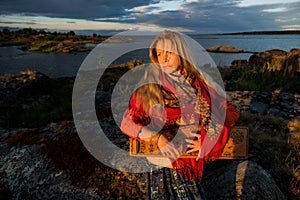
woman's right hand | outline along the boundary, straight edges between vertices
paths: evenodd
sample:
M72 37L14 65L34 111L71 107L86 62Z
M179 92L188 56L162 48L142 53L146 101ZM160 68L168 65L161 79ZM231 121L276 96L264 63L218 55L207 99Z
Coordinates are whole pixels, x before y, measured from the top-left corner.
M177 159L180 155L179 151L176 148L174 144L167 139L164 135L160 135L159 139L158 140L157 144L163 156L169 157Z

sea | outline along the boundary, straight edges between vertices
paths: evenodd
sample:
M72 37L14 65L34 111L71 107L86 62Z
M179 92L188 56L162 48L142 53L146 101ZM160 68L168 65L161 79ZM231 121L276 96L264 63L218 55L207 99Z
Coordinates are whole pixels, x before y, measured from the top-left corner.
M89 52L66 54L61 55L57 54L51 54L36 52L22 51L18 46L12 46L8 47L0 47L0 75L29 70L38 71L52 77L75 77L81 65L88 56ZM294 48L300 48L300 35L295 34L267 35L216 35L213 34L209 35L190 35L191 38L198 43L205 49L216 45L223 46L233 46L237 48L242 49L246 52L261 52L273 49L281 49L279 50L289 51ZM230 66L233 60L248 60L253 53L208 53L217 66L226 67ZM146 48L144 49L136 50L122 55L116 58L112 63L115 64L125 63L135 59L143 60L145 63L149 62L148 51L150 50ZM90 44L86 46L92 50L96 46ZM132 41L133 42L143 42L145 38L141 37L139 41ZM118 45L113 43L105 45ZM128 43L129 46L131 42Z

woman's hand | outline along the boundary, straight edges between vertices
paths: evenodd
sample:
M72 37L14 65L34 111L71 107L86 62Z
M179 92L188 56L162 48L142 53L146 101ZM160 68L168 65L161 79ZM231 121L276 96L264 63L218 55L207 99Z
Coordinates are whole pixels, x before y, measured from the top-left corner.
M191 153L197 151L199 151L196 160L199 160L201 156L201 134L197 134L193 133L189 134L195 139L186 139L186 143L187 142L189 143L188 148L189 148L191 149L186 152L187 153Z
M172 142L168 141L168 140L164 135L160 135L159 140L158 138L158 142L157 144L163 156L174 158L175 158L175 159L179 157L180 155L179 151L178 151Z

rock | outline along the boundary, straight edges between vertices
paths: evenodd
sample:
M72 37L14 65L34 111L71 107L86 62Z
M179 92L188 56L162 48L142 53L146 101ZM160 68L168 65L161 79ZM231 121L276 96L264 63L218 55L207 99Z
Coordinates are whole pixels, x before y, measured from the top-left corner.
M278 100L281 101L285 101L292 102L294 99L294 95L289 93L283 92L278 95Z
M248 66L248 61L246 60L234 60L233 62L232 60L231 66L236 69L243 68Z
M269 107L267 104L260 102L251 102L250 107L250 111L254 113L257 113L266 114Z
M66 54L69 54L70 53L70 49L68 48L63 48L62 52Z
M272 92L266 92L268 91L264 92L265 91L261 92L255 92L252 97L252 102L262 102L269 105L271 101L272 97Z
M268 114L288 120L290 120L300 115L300 95L283 92L277 92L279 91L271 92L264 92L242 91L232 91L226 93L231 97L232 101L237 108L242 112L244 111L252 113L259 113L264 115Z
M300 49L293 49L289 52L288 53L288 57L286 61L287 69L289 73L294 73L298 71L299 73L300 67Z
M300 53L300 49L294 48L293 49L292 48L288 54L288 56L299 55Z
M45 154L43 148L43 144L37 144L21 146L22 147L15 146L9 149L9 148L5 143L1 133L0 152L0 175L1 181L7 185L5 185L11 193L12 199L92 199L109 199L101 196L96 188L80 188L72 184L67 173L64 171L56 169L51 161ZM68 130L74 128L74 124L68 120L60 124L38 130L43 131L47 130L47 134L52 134L56 135L64 133L69 134L71 138L75 131L73 130ZM6 135L18 134L19 130L13 131L14 130L7 131ZM68 132L73 132L72 135Z
M265 71L271 71L280 70L281 68L281 66L286 58L287 54L287 52L281 50L275 49L273 50L271 50L254 54L255 55L250 56L249 61L249 65L251 68L255 68L257 67L261 68ZM278 63L275 65L271 63L276 63L274 62Z
M249 67L252 68L257 68L262 70L263 71L282 71L289 74L293 74L300 70L300 49L291 49L290 52L287 52L277 49L267 51L253 54L249 59Z
M271 108L269 109L267 114L268 114L279 117L284 118L285 117L284 113L282 113L279 109L275 108Z
M245 52L241 49L239 49L233 46L212 46L214 47L207 48L208 53L209 52L224 53L241 53Z
M300 133L300 116L297 116L299 117L292 120L288 123L288 127L290 131L291 132L296 133ZM300 140L298 140L299 144L300 147Z
M120 43L129 42L133 40L134 39L128 36L112 36L114 37L110 37L103 42L106 43Z
M281 190L277 186L274 180L271 175L260 166L256 163L252 161L245 161L241 162L232 162L221 168L210 171L204 178L205 184L205 191L208 199L250 199L248 200L255 199L269 200L273 199L282 200L286 199Z

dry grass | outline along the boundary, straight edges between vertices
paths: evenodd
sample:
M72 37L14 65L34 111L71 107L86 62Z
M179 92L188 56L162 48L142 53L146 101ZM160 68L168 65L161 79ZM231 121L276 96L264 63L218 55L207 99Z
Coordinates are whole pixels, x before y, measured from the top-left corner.
M300 151L300 120L298 119L288 121L271 116L265 116L242 113L238 123L238 124L249 127L250 138L249 145L250 158L259 164L272 175L280 189L281 189L288 199L296 199L300 198Z
M287 157L285 162L286 166L290 169L293 177L290 183L292 190L293 194L298 195L296 196L300 197L300 117L298 117L288 123L288 127L290 131L290 133L288 141L290 149L290 151Z

